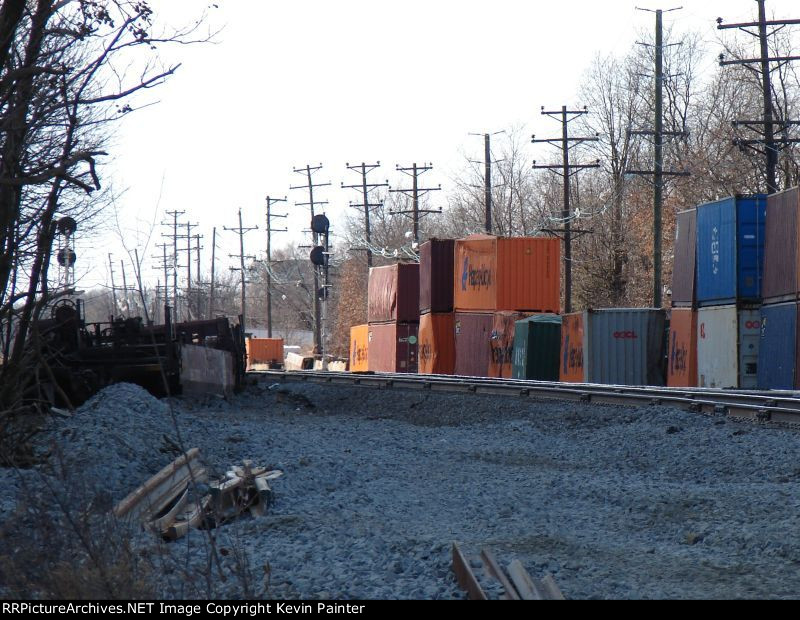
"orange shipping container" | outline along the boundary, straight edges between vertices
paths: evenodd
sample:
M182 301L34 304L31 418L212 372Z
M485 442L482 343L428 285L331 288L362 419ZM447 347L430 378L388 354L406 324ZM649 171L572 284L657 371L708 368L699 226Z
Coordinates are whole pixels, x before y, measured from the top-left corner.
M350 342L350 372L369 372L368 362L369 328L368 324L351 327Z
M697 323L698 313L689 308L683 309L674 308L671 313L669 343L668 374L668 379L667 383L669 387L698 387L697 347Z
M562 324L561 347L561 359L559 375L561 382L578 383L585 383L584 360L584 313L564 315Z
M454 303L456 311L519 311L555 313L560 312L560 240L544 238L504 238L482 235L475 235L455 242Z
M454 313L430 313L420 316L419 339L419 374L453 375L455 366Z
M276 364L283 363L284 359L284 339L252 338L246 339L246 350L248 366L255 364Z
M491 359L489 369L489 377L498 378L511 378L512 374L514 354L513 353L516 322L526 318L526 314L515 312L499 312L494 315L494 321L490 339Z

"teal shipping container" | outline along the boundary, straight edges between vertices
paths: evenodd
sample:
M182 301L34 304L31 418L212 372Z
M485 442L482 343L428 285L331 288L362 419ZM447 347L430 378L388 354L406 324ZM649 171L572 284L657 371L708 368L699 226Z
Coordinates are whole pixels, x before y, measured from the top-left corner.
M562 317L554 315L538 315L516 322L515 329L512 375L513 379L533 380L557 382L559 378L559 372Z

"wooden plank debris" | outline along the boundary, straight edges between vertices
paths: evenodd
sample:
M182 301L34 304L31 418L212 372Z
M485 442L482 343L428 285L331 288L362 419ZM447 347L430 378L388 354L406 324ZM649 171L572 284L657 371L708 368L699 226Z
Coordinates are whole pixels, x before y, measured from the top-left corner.
M458 582L462 589L466 591L470 600L489 600L485 593L472 570L471 566L461 551L457 543L453 541L452 550L452 566Z
M519 594L499 565L493 555L487 548L481 549L481 559L484 565L485 570L487 574L495 578L503 587L505 591L505 598L508 600L520 600Z

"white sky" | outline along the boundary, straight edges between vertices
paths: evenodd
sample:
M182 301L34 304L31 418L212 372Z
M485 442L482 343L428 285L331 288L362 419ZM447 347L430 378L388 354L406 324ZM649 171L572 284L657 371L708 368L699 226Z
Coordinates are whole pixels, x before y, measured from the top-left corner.
M143 100L161 102L127 117L118 133L110 164L103 171L123 194L117 202L128 242L133 245L137 230L147 230L161 194L160 209L184 210L204 236L203 271L209 269L212 226L218 226L218 270L232 264L227 254L238 251L235 235L220 228L236 226L237 208L243 208L245 226L260 226L246 237L247 254L264 254L264 197L289 196L289 233L274 237L278 247L308 225L308 210L292 204L307 201L305 193L288 189L305 181L291 168L322 163L325 167L314 178L334 184L319 191L334 226L357 193L340 189L341 182L356 183L360 177L345 169L345 163L382 161L383 167L370 178L398 185L407 178L394 171L396 164L433 162L435 169L424 177L426 183L444 186L433 202L443 204L451 175L462 165L464 151L480 160L483 142L468 133L500 130L519 123L541 136L559 131L556 123L539 115L539 107L583 106L575 97L582 75L596 53L625 55L636 42L638 33L654 28L654 15L635 10L635 6L666 9L676 5L644 0L568 0L561 2L509 0L403 0L219 0L210 13L212 26L223 26L217 44L163 49L163 60L184 63L176 75ZM665 23L702 32L711 55L719 53L715 17L731 22L755 18L757 6L753 0L685 0L682 11L666 14ZM113 251L117 264L123 253L113 232L98 240L80 236L77 248L83 287L107 281L106 254ZM170 23L185 23L211 3L197 0L150 0L157 14ZM768 11L782 17L800 17L797 0L768 0ZM544 159L548 147L531 145L530 157ZM144 256L156 254L152 244Z

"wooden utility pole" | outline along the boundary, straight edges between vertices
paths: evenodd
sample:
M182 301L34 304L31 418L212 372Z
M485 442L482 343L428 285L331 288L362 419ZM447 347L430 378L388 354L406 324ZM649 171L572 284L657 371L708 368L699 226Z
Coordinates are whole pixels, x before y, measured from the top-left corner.
M240 268L232 267L231 270L236 271L240 271L241 275L241 328L242 334L245 334L246 326L246 259L255 260L255 257L246 255L244 251L244 235L248 232L259 229L257 226L247 228L243 227L241 208L238 212L239 224L237 228L232 228L224 227L224 230L236 232L239 236L240 252L238 255L233 254L229 255L232 258L238 258L240 262Z
M272 226L272 222L273 218L288 218L287 214L277 214L272 212L272 206L278 203L287 201L286 197L279 199L267 196L266 218L267 230L267 257L266 265L267 287L267 324L268 338L273 338L272 305L272 254L271 249L272 233L288 232L288 228L277 229Z
M374 184L368 183L368 178L369 173L379 168L381 164L379 160L376 164L367 164L362 162L360 165L351 165L347 162L346 167L350 170L357 172L361 175L361 183L357 185L346 185L342 183L341 188L348 189L360 190L362 194L362 201L359 203L350 202L350 206L354 208L363 209L364 218L367 264L368 269L372 267L373 263L373 256L371 242L371 230L370 215L372 210L383 207L384 201L370 202L370 192L376 189L389 187L388 181L384 183Z
M562 127L562 134L561 138L537 139L535 134L532 138L532 143L548 143L558 146L562 152L562 164L543 165L533 162L533 169L546 169L563 176L563 204L561 218L563 225L563 229L554 229L546 231L552 234L563 234L564 246L565 295L564 306L565 313L570 313L572 309L572 244L573 234L582 234L587 231L572 230L572 211L570 201L570 178L582 170L599 167L599 161L589 164L570 164L570 152L571 146L577 146L583 143L598 141L597 137L589 137L575 138L569 136L569 123L589 112L585 106L583 110L569 110L567 106L562 106L561 111L547 111L542 107L541 114L560 120Z
M793 61L800 60L800 56L770 56L769 37L788 26L800 24L800 19L776 20L767 20L765 0L756 0L758 4L758 22L724 24L722 18L717 19L719 30L739 29L757 38L759 42L760 56L756 58L725 60L724 55L720 55L720 66L742 65L760 74L763 100L763 120L737 120L733 122L734 128L747 128L762 136L757 139L736 139L732 142L743 151L749 149L765 155L766 160L765 180L768 194L776 193L780 188L777 178L778 158L780 150L792 144L800 143L800 139L788 137L788 127L800 125L800 121L776 120L771 83L771 73ZM784 134L782 138L775 138L779 132ZM775 28L770 33L767 28Z
M432 163L420 166L414 162L411 167L406 167L396 166L396 170L410 176L412 180L412 188L390 189L390 193L399 193L411 198L413 207L409 210L390 211L390 215L410 215L413 223L413 238L414 244L418 246L420 240L419 229L419 224L422 217L427 214L440 214L443 209L420 209L420 198L433 191L441 191L441 185L435 188L425 188L419 187L419 177L423 174L433 169Z
M215 285L215 261L216 239L216 227L214 227L212 233L211 269L210 272L210 286L209 301L208 320L212 319L214 316L214 307Z
M118 303L116 295L116 287L114 279L114 270L113 265L112 254L110 253L108 254L109 262L109 266L111 282L112 296L114 307L113 305L112 318L118 310Z

